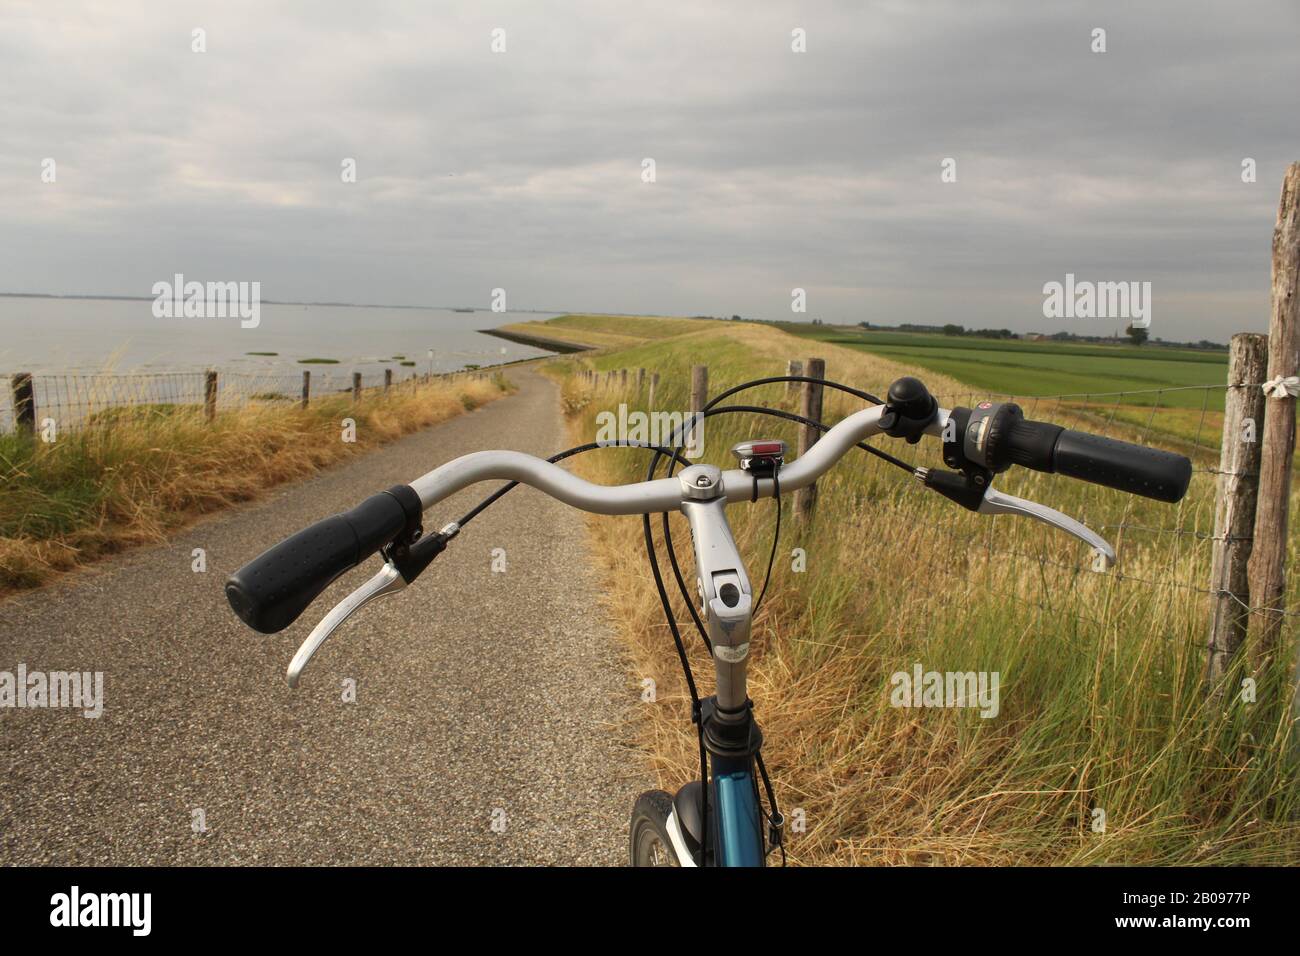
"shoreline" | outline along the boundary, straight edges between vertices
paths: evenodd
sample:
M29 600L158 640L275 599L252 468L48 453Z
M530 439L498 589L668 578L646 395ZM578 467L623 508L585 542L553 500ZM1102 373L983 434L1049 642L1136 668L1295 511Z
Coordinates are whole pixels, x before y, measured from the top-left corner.
M512 331L507 331L503 328L495 329L478 329L479 333L496 337L519 344L551 351L560 354L569 354L586 351L590 351L592 347L571 342Z

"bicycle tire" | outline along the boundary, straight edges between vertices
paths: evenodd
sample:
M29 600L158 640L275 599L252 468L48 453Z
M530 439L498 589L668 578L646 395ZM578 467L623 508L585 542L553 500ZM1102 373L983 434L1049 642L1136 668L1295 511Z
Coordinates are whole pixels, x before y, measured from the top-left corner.
M629 832L629 862L632 867L680 866L667 827L667 821L673 809L672 796L661 790L643 792L636 800L632 810Z

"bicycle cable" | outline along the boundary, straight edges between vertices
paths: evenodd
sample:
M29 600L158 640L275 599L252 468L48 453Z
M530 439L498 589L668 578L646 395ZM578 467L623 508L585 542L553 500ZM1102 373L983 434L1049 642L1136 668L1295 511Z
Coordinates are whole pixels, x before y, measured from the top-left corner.
M700 637L708 650L712 653L712 647L702 620L690 596L677 559L669 522L669 516L666 511L662 516L665 548L678 588ZM700 414L707 418L718 414L741 413L768 415L812 427L824 433L829 431L832 427L790 412L758 406L732 405L719 408L707 406ZM861 441L856 443L855 447L873 454L912 474L914 470L912 466ZM675 452L679 452L685 447L681 442L682 430L677 430L671 437ZM676 453L669 465L668 476L672 474L672 461L681 461L681 455ZM657 567L657 559L652 553L649 557L653 568ZM643 515L643 526L648 527L650 519L648 515ZM653 477L653 470L647 473L647 480ZM657 467L657 459L653 459L651 467Z
M765 596L770 580L779 541L781 525L781 506L779 476L778 472L774 472L772 476L774 489L773 496L775 503L775 526L773 536L773 540L763 584L758 598L754 606L754 615L756 616Z
M692 719L697 728L702 796L699 865L704 865L706 856L708 816L708 769L702 716L692 675L672 608L663 585L654 545L649 514L642 516L648 558L666 620L673 635L686 680L692 696ZM841 384L803 376L778 376L742 384L725 391L708 402L700 413L704 418L714 414L746 412L769 415L810 426L822 432L829 431L831 427L785 411L755 406L727 406L716 408L717 402L748 388L783 382L806 381L830 386L879 405L880 400L871 395ZM688 593L673 547L668 513L662 515L666 550L679 590L701 639L712 655L712 646L702 622ZM760 752L755 757L768 794L771 813L768 817L771 840L781 847L783 867L786 863L786 852L781 837L784 820L777 808L775 793ZM779 539L780 519L779 485L774 475L774 495L777 505L776 527L766 576L759 603L765 595ZM895 457L862 442L856 442L857 447L912 473L913 468ZM668 466L668 475L672 474L673 462L680 461L681 439L684 434L685 425L674 432L670 439L676 444ZM647 471L646 480L652 480L661 455L656 452Z
M841 391L877 405L883 404L879 398L869 393L834 381L806 376L785 375L768 377L739 384L721 392L706 403L700 414L706 417L724 410L715 408L719 402L739 392L769 384L794 383L813 383ZM664 512L662 519L666 550L676 583L698 633L709 652L712 653L712 647L701 619L691 599L673 547L668 513ZM795 414L759 406L724 406L727 411L746 411L758 414L765 414L813 427L822 432L830 431L830 427ZM859 441L857 447L911 473L913 468L890 454ZM670 437L675 452L680 452L683 446L680 440L684 435L686 426L682 425ZM652 458L646 476L646 481L653 478L661 456L657 452ZM777 544L775 537L769 565L769 575ZM649 515L642 518L648 540ZM670 477L673 472L670 460L667 473ZM655 557L652 553L650 559L652 565L657 564ZM779 510L777 532L779 535Z
M658 563L650 516L642 515L647 554L656 588L682 669L691 703L692 720L697 727L703 802L698 864L703 865L706 859L708 810L708 770L700 699L685 647ZM877 405L884 404L873 395L840 383L806 376L776 376L750 381L729 389L712 398L699 413L701 417L735 413L768 415L807 426L824 433L830 431L830 426L790 412L758 406L740 405L716 407L719 402L741 391L769 384L808 382L839 390ZM654 452L646 476L651 481L662 457L668 459L667 476L672 476L675 464L688 466L692 463L681 455L685 425L671 435L672 448L630 439L587 443L558 453L547 459L551 464L597 448L614 447L644 448ZM712 647L701 619L689 595L673 546L668 516L667 511L663 515L665 546L676 583L698 632L710 654ZM755 758L766 790L771 813L768 818L774 843L780 847L784 866L785 849L779 835L784 822L777 808L774 790L760 753ZM763 586L754 610L761 606L767 590L779 541L781 514L779 480L774 475L773 490L777 509L772 547ZM466 513L456 524L460 529L518 485L519 481L510 481ZM859 441L856 447L912 474L914 468L888 453Z
M622 439L611 441L591 442L557 453L546 460L554 464L575 455L600 448L619 447L642 448L655 451L656 457L665 456L685 466L690 464L689 460L666 447L631 439ZM685 646L675 621L670 619L669 625L683 670L692 704L692 714L698 713L700 708L698 691L691 672ZM456 523L460 529L511 490L519 485L519 481L511 481L481 501ZM667 604L668 598L657 563L652 561L652 571L661 601ZM653 540L647 536L647 548L653 554Z
M551 463L556 463L578 454L600 448L617 447L643 448L655 451L657 455L665 455L684 465L690 465L689 460L665 447L635 440L620 440L591 442L562 451L545 460ZM508 492L519 485L519 481L511 481L487 497L456 522L457 528L463 528L467 523Z

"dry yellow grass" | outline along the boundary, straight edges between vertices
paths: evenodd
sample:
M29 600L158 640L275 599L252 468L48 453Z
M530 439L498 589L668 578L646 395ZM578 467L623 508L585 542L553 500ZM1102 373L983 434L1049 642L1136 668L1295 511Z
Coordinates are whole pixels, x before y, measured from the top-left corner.
M134 545L157 541L201 515L259 496L267 489L367 451L407 433L447 419L504 394L504 379L459 378L401 385L388 392L370 391L355 405L348 396L331 395L316 399L307 409L272 401L221 413L209 424L195 407L115 409L90 426L61 435L52 445L25 435L0 436L0 592L38 585L57 573ZM342 420L355 420L355 442L342 441Z
M1226 698L1206 698L1202 689L1209 541L1196 535L1212 530L1213 476L1198 472L1186 501L1173 507L1033 472L1004 476L999 485L1082 518L1118 543L1119 574L1091 575L1086 548L1029 522L969 515L874 459L846 459L824 481L813 527L793 528L788 509L771 589L756 622L749 683L784 812L802 810L808 828L789 839L790 858L797 864L1300 864L1300 774L1289 741L1292 716L1285 663L1257 675L1258 703L1248 705L1234 691L1246 673L1234 671ZM557 362L576 442L594 438L594 412L645 400L631 391L592 391L567 372L580 367L660 370L659 408L684 409L691 364L709 365L711 394L746 379L781 373L788 357L826 357L828 377L882 394L891 379L915 370L860 352L795 339L776 329L731 323ZM640 519L593 518L591 532L607 575L608 611L633 655L632 685L649 676L658 688L657 704L643 706L635 731L664 788L671 791L699 772L683 679L643 552ZM1000 716L986 721L970 710L895 708L888 703L890 676L916 663L940 671L999 671L1003 684ZM772 534L772 504L728 509L752 579L761 579ZM792 434L789 427L740 415L710 419L704 460L726 465L729 445L740 438ZM609 484L643 478L646 453L610 450L578 459L586 476ZM712 668L673 584L661 548L661 559L702 694L711 692ZM733 402L795 408L779 384L739 395ZM1054 409L1040 416L1100 431L1089 410ZM971 390L951 379L923 374L934 392L964 399ZM692 567L686 521L671 517L682 567ZM934 447L890 444L887 450L938 465ZM1139 423L1106 422L1115 437L1140 439ZM829 420L859 405L854 399L828 399ZM789 553L797 546L807 551L807 573L793 571ZM1104 832L1092 829L1097 809L1106 812ZM1204 467L1213 454L1184 447Z

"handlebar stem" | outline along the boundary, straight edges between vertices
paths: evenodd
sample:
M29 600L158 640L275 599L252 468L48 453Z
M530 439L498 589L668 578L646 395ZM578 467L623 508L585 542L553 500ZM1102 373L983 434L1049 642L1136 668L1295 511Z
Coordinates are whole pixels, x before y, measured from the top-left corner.
M745 712L747 697L747 667L753 607L752 589L742 559L726 518L726 498L718 497L711 500L685 500L680 507L689 521L697 571L697 582L702 612L713 648L720 719L740 719Z

